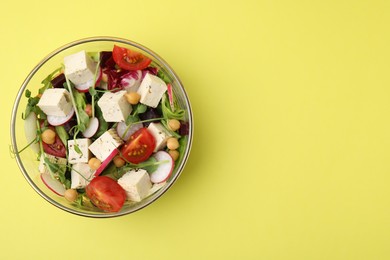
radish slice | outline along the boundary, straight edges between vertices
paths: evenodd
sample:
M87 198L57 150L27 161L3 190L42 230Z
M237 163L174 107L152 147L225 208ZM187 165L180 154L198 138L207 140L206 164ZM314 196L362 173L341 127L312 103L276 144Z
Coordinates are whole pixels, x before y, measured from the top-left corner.
M174 168L174 161L171 156L167 152L163 151L157 151L153 156L158 162L167 161L166 163L161 163L158 167L154 172L150 174L151 182L156 183L160 183L166 181L170 176Z
M84 92L84 93L89 91L89 88L94 85L93 83L93 79L90 79L90 80L82 84L75 85L75 88L80 92ZM99 80L100 82L101 77L101 73L102 73L100 68L99 67L99 71L98 74L99 72L97 79L95 81L95 87L97 83Z
M129 129L127 129L128 127L125 122L119 122L117 125L116 130L119 137L125 141L127 141L133 133L134 133L140 129L143 128L143 124L141 123L135 123L130 126Z
M99 176L103 171L109 164L113 159L119 152L119 150L118 149L114 149L112 153L104 160L100 166L96 171L94 174L94 176Z
M89 88L93 85L92 81L93 83L93 80L94 79L90 80L82 84L75 85L75 87L79 92L83 92L85 93L89 91Z
M64 196L64 194L66 190L62 183L59 183L61 182L57 180L52 178L50 174L51 173L45 172L40 174L40 176L44 184L51 190L55 193L60 196Z
M24 126L25 130L25 134L27 141L27 143L31 143L32 141L36 139L37 135L37 130L36 132L37 127L36 120L37 122L37 118L35 113L33 112L31 112L28 117L24 119L25 123ZM32 143L30 146L33 151L37 153L40 151L39 144L37 143Z
M87 128L83 133L82 131L83 136L87 138L91 138L92 136L96 134L96 133L99 128L99 122L98 118L94 117L91 117Z
M71 120L71 119L74 115L75 111L74 108L71 108L71 111L65 116L59 116L47 115L47 120L50 125L55 126L63 125L64 124Z

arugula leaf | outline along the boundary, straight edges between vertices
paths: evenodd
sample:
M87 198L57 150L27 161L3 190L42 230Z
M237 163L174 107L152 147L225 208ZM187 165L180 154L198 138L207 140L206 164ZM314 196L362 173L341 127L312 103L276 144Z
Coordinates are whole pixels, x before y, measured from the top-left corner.
M51 80L52 80L54 75L60 71L61 71L62 67L59 67L50 74L41 82L44 86L40 88L38 93L40 94L44 94L42 93L47 89L52 87Z
M137 122L141 120L139 119L138 115L131 115L130 113L126 119L125 123L127 124L125 125L129 125Z
M108 123L104 120L102 112L99 106L96 106L96 117L98 118L99 122L99 127L97 133L94 135L97 137L101 136L102 134L108 130Z
M168 163L168 160L164 161L158 161L153 157L149 157L147 160L138 164L134 164L129 162L126 163L126 165L118 169L118 174L122 176L122 175L131 170L136 169L142 169L146 170L149 174L154 172L158 167L159 165L164 163Z
M121 176L122 178L123 172L121 175L118 170L118 169L115 165L115 164L111 162L104 170L101 175L112 177L113 179L118 180Z
M162 70L158 70L157 72L157 76L162 79L165 83L171 83L171 81L165 74Z
M66 148L67 146L67 141L69 138L68 132L65 130L64 126L60 125L61 126L55 126L55 129L60 139L65 146Z
M138 115L143 113L146 112L147 108L147 106L143 104L139 103L133 107L133 110L131 114L129 114L125 121L126 125L129 125L140 121L140 119Z
M24 116L22 113L22 119L26 119L29 115L32 112L36 113L37 117L41 119L46 119L46 115L42 111L37 105L40 99L39 95L35 97L30 96L32 95L32 94L30 90L26 89L25 93L25 97L29 98L28 99L28 102L25 111ZM44 85L38 91L39 94L43 94L43 92L47 89L52 87L51 80L52 80L54 75L61 70L61 67L50 73L41 83Z
M53 178L58 179L61 183L65 185L66 188L69 188L71 183L70 184L70 180L65 177L67 165L65 164L59 164L54 162L44 154L43 153L44 159L44 163L47 168L49 171L52 177Z
M79 110L80 124L79 122L78 129L82 132L83 132L87 129L90 119L88 115L85 111L86 110Z
M75 104L77 108L81 109L85 109L86 103L86 98L84 93L80 93L79 91L74 91L74 94L73 95L75 100Z
M141 103L138 103L135 108L134 110L136 111L133 113L140 114L145 113L147 109L147 106Z
M157 164L157 159L153 158L155 157L150 157L149 159L142 163L139 167L145 170L150 174L157 170L159 164Z
M83 205L83 194L78 194L78 195L75 201L74 202L77 206L82 207Z
M179 162L183 159L185 151L188 141L189 140L187 135L183 136L183 137L179 139L179 146L178 150L179 154L179 159L178 157L177 162ZM175 163L174 171L178 167L179 163Z
M58 164L55 164L51 162L49 158L45 156L44 158L44 162L46 166L49 170L49 171L53 173L58 173L56 172L60 169L59 168Z
M73 147L76 152L77 153L81 155L83 154L81 150L80 149L78 144L75 144L74 147Z
M78 127L81 132L85 131L88 126L90 120L88 115L85 111L86 103L86 98L84 93L81 93L77 91L74 91L74 93L75 101L78 112L80 122L78 123Z
M176 108L173 112L170 106L169 99L167 95L167 93L165 93L162 98L161 105L162 113L164 118L168 119L172 119L183 120L185 116L185 110L180 108Z
M27 106L26 107L25 112L26 113L22 114L22 119L26 119L29 115L32 112L36 113L37 116L41 119L46 119L46 114L44 114L40 108L37 105L40 99L38 96L34 97L31 97L31 92L28 90L26 90L25 94L26 98L28 96Z
M75 132L75 137L80 130L81 132L85 131L88 126L90 120L88 115L85 111L86 103L86 98L84 93L81 93L73 89L72 83L71 83L67 77L66 78L66 86L71 95L71 98L72 104L75 110L77 121L77 126Z
M37 127L37 138L39 142L40 151L38 155L40 159L42 155L43 157L44 163L50 173L51 177L60 181L67 189L70 188L71 184L70 180L66 178L66 176L67 164L61 164L57 163L57 160L53 155L51 159L46 155L43 149L42 140L42 139L38 137L42 132L42 130L39 122L37 119L36 123Z

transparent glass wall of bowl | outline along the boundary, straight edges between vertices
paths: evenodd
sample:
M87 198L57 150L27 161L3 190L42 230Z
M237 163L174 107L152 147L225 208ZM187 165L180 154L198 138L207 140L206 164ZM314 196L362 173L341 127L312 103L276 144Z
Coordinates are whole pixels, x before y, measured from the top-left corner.
M97 39L95 38L71 43L53 52L41 62L29 76L30 80L21 89L19 93L20 102L15 107L15 112L13 116L15 141L14 145L19 149L27 145L27 141L25 137L24 121L22 118L28 100L24 96L25 89L29 89L34 96L38 93L38 89L42 86L41 82L49 74L62 65L64 57L82 50L89 52L93 52L105 50L112 50L114 44L133 49L146 55L153 60L153 64L158 66L172 81L173 92L178 99L180 106L187 111L186 116L190 124L189 142L185 150L187 155L178 162L179 166L168 181L166 186L151 196L138 203L126 203L120 213L106 213L96 209L92 210L88 208L81 209L75 206L51 191L42 183L38 169L39 162L36 154L32 149L28 149L19 154L18 163L25 177L32 187L45 199L56 206L66 211L83 216L94 217L109 217L127 214L138 210L150 204L164 193L173 183L178 177L183 168L191 146L193 126L191 110L186 94L178 79L171 68L158 56L144 47L122 39L110 38L112 39ZM31 131L36 131L36 129L31 129ZM163 64L163 66L156 65Z

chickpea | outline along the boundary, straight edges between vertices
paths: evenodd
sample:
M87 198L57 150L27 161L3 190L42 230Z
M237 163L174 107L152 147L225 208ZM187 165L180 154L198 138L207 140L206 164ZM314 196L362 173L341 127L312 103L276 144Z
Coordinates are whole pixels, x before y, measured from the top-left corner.
M135 105L139 103L141 96L136 92L129 92L125 94L125 95L127 102L131 104L131 105Z
M65 199L66 199L71 202L73 202L77 199L78 193L75 189L67 189L64 194Z
M173 131L177 131L180 127L181 126L180 121L179 121L176 119L172 119L168 120L168 128Z
M169 150L168 152L174 161L176 161L179 157L179 152L176 150Z
M174 137L170 137L167 141L167 145L168 149L172 150L176 150L179 146L179 144L178 139Z
M47 129L43 131L41 135L42 141L46 143L47 144L54 144L56 135L56 132L54 130L50 129Z
M125 160L124 160L120 157L119 156L115 156L113 160L115 166L119 168L120 167L124 166L125 164Z
M101 80L106 83L108 82L108 75L106 73L102 73L102 77Z
M90 117L92 116L92 105L91 104L87 104L84 110L85 110L86 114Z
M97 170L100 166L101 165L101 161L95 157L91 158L88 162L89 167L93 170Z

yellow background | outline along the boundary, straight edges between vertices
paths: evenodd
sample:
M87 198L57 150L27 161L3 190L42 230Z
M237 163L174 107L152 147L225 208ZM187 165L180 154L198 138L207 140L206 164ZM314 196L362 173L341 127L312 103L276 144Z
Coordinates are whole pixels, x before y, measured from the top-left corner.
M277 1L263 0L217 1L138 1L2 1L0 21L1 46L0 51L0 103L4 120L0 132L2 169L0 176L1 211L0 216L0 259L201 259L390 259L390 211L389 207L390 189L390 74L390 2L385 0ZM185 170L175 185L155 203L134 214L112 219L90 219L69 214L47 203L28 185L8 151L10 142L9 125L12 105L18 89L29 72L44 56L61 45L80 38L103 35L127 38L149 47L168 61L182 79L192 103L195 121L195 132L192 153Z

